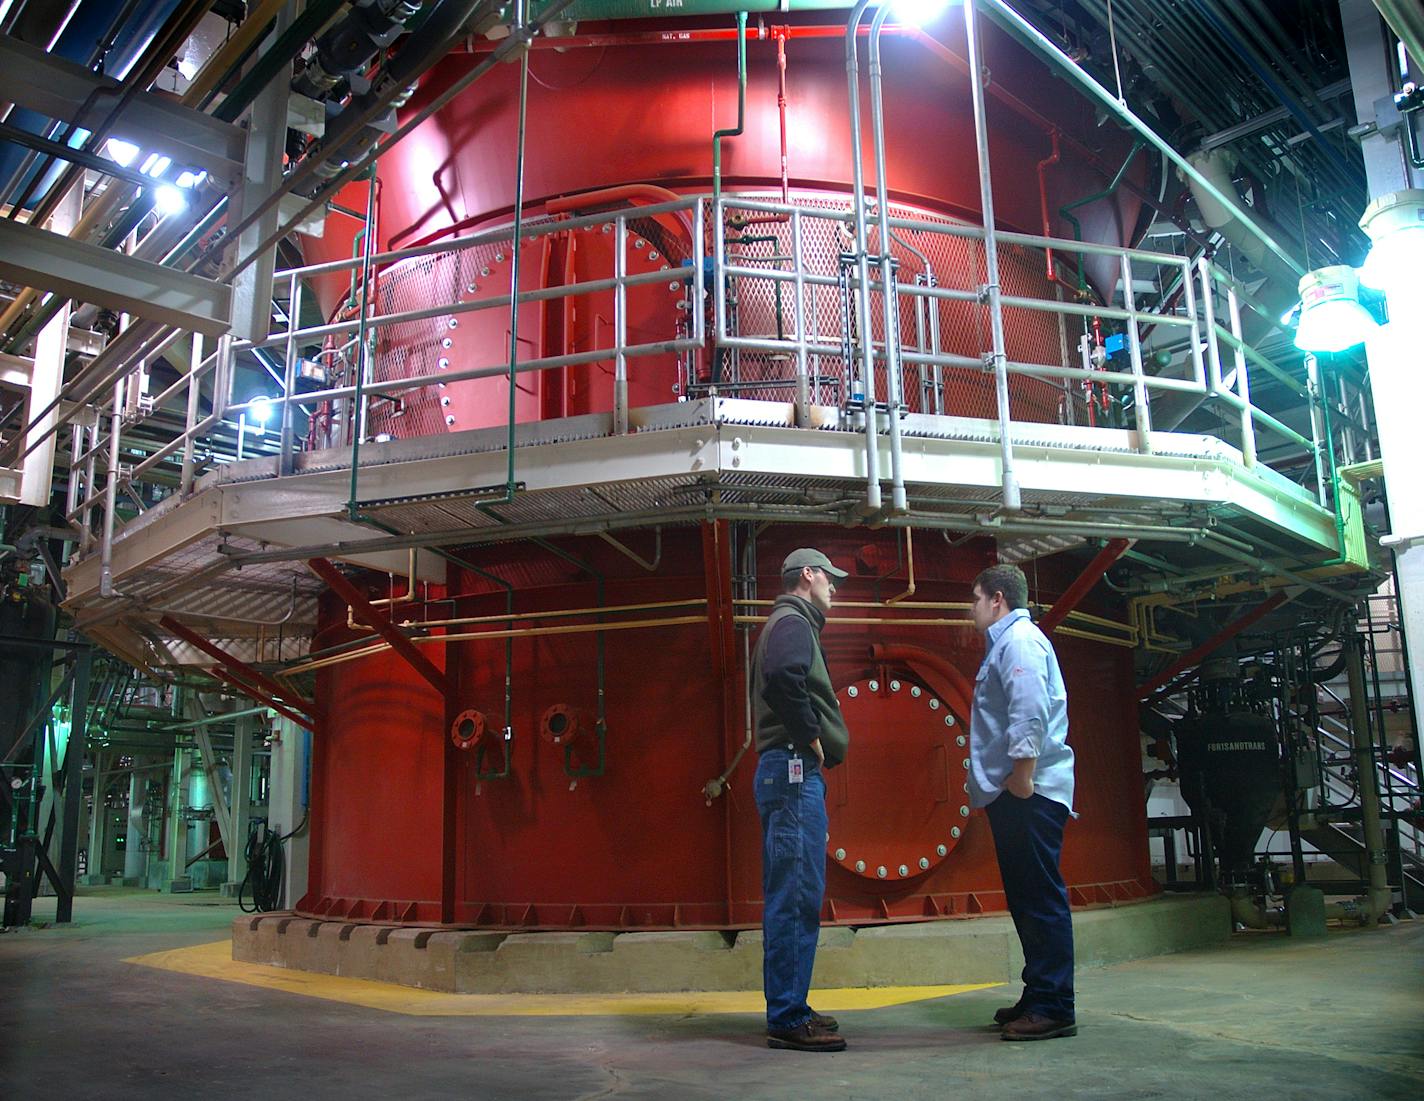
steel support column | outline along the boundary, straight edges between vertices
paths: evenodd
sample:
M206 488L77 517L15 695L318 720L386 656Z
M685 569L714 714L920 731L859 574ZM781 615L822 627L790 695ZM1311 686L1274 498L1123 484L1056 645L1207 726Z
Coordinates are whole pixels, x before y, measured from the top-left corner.
M250 116L239 186L232 193L226 224L234 227L243 223L247 211L257 209L282 185L282 167L286 141L290 77L284 65L254 100ZM267 336L272 324L272 297L276 247L275 242L232 279L232 330L237 337L259 341ZM260 244L275 233L280 219L280 205L274 205L251 225L241 231L228 254L229 260L251 256ZM268 51L291 23L295 4L289 2L277 16L270 37L261 49Z
M56 908L56 923L72 922L74 892L78 859L80 809L83 802L82 767L86 744L88 704L92 651L86 648L77 652L70 701L71 724L64 760L64 795L60 833L59 873L60 885ZM96 790L94 813L102 813L100 794Z

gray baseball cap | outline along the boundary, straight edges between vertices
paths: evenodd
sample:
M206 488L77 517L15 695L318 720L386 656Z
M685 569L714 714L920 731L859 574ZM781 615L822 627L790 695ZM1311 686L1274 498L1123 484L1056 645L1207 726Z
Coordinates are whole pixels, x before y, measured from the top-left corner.
M826 555L820 551L812 548L800 548L792 552L785 558L781 571L783 575L798 571L805 567L820 568L834 579L839 580L846 578L849 573L834 566Z

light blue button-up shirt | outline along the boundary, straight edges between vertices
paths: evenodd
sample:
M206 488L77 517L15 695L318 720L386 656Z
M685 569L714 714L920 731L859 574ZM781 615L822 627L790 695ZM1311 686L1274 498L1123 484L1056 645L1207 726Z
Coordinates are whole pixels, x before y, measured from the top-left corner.
M1026 609L1014 609L986 630L988 651L976 677L971 724L971 756L969 786L972 805L983 808L1001 794L1016 759L1037 758L1033 780L1037 792L1072 810L1074 789L1073 752L1067 743L1068 727L1066 690L1056 656L1046 636L1033 624Z

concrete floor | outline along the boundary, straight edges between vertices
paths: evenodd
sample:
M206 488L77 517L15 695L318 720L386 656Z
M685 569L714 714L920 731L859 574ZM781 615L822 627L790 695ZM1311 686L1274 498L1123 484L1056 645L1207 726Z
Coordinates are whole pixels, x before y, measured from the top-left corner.
M356 1101L368 1097L495 1099L695 1098L835 1101L870 1098L939 1100L968 1089L974 1098L1211 1099L1418 1099L1424 1091L1424 920L1378 930L1334 930L1323 940L1297 942L1276 934L1240 934L1226 947L1079 972L1079 1036L1036 1044L1004 1044L983 1022L1015 992L1011 987L840 1015L851 1050L839 1055L804 1055L765 1049L757 1014L499 1017L418 1017L124 963L128 957L223 939L235 909L218 899L98 888L80 895L74 926L20 930L0 937L0 1095L119 1099L191 1096L195 1086L211 1097Z

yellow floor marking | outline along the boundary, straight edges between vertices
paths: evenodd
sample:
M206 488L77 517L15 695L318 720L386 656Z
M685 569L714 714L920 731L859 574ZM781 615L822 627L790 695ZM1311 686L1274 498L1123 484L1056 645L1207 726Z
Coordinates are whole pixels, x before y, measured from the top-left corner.
M765 1005L760 992L744 991L577 995L559 994L449 994L367 980L310 973L231 960L231 941L218 942L134 957L123 962L362 1006L383 1011L418 1016L607 1016L763 1013ZM875 1009L995 987L1002 983L831 989L814 991L814 1005L827 1012Z

